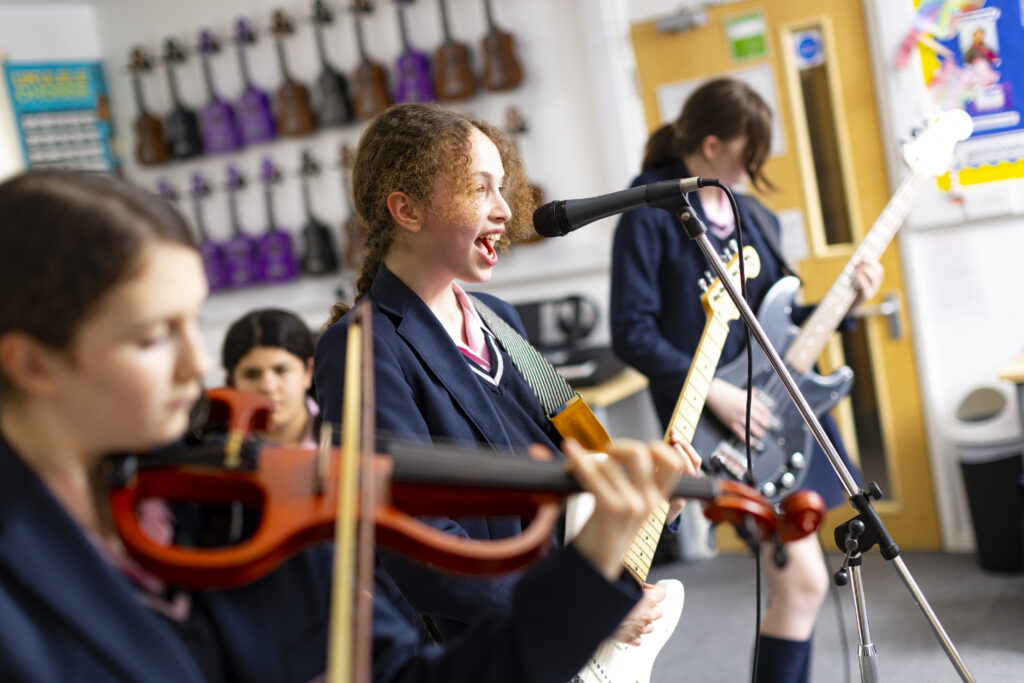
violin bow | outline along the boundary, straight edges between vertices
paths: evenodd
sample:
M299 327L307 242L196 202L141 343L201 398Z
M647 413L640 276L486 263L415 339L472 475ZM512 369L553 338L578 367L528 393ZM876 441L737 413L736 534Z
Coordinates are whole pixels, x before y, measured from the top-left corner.
M348 328L345 381L342 411L342 447L340 454L335 541L335 556L333 572L327 676L329 683L368 683L370 679L374 533L371 456L375 443L373 356L371 325L372 310L368 300L364 300L357 308L352 324ZM329 457L332 438L330 425L324 423L321 429L320 450ZM354 575L356 591L351 590Z

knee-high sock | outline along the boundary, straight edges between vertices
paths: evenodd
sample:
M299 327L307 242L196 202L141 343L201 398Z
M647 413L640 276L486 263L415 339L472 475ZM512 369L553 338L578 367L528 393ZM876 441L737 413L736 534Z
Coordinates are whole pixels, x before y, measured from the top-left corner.
M761 635L759 639L759 655L757 676L756 683L808 683L810 671L810 640L796 641Z

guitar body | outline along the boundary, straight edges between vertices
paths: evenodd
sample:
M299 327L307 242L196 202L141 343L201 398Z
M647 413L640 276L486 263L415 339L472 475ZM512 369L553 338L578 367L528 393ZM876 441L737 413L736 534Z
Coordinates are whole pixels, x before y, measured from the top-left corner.
M155 165L163 163L168 157L168 152L164 137L163 124L156 118L147 114L142 114L136 120L134 124L136 136L136 158L141 165Z
M345 125L353 121L353 110L349 92L348 82L344 75L333 69L325 68L318 77L316 84L317 99L316 118L320 125L332 127Z
M777 423L761 441L763 449L752 448L752 486L774 502L801 486L806 476L814 439L759 346L753 345L753 386L756 396L765 403L778 419ZM705 410L701 416L692 444L714 471L721 471L732 478L741 478L746 468L745 445ZM790 316L800 284L796 277L785 277L778 281L765 296L757 316L771 344L782 356L801 329L792 323ZM845 366L826 377L812 371L794 379L816 415L821 417L852 389L853 371ZM744 353L718 371L715 376L741 388L746 388L747 373L746 354Z
M168 150L172 158L179 159L191 158L200 155L203 151L203 145L198 116L192 111L180 105L176 105L168 117L166 125Z
M258 241L258 257L263 269L263 280L269 282L279 282L293 279L297 273L297 267L292 240L289 234L276 228L262 234Z
M309 90L303 85L293 81L287 81L278 91L275 96L277 113L276 121L278 133L285 136L300 136L308 134L314 130L316 123L310 103Z
M493 26L483 40L484 63L481 81L485 88L492 91L502 91L512 89L518 86L522 80L522 69L515 55L515 41L512 35Z
M200 118L203 146L204 151L208 154L231 152L240 149L243 144L243 137L236 120L234 111L228 103L219 99L214 99L201 110Z
M396 72L398 76L394 98L396 102L422 102L434 100L429 57L424 53L408 50L399 57L396 62Z
M440 100L449 101L457 101L465 99L475 94L476 90L476 81L473 73L471 55L468 46L462 43L449 42L438 48L435 54L435 61L436 71L433 84L436 97Z
M228 283L231 287L244 287L263 281L264 267L256 240L244 234L238 234L223 243L223 249L227 265Z
M339 266L336 244L328 226L316 220L310 218L302 230L305 242L305 248L301 261L301 270L306 274L315 276L329 274L337 271Z
M245 144L259 143L273 139L276 134L276 125L269 97L263 90L249 86L235 104L235 115Z
M385 70L380 64L369 61L362 61L353 74L353 108L356 118L363 120L371 118L378 112L390 105L392 101L387 85L387 75Z
M230 273L225 253L221 246L205 239L199 246L199 250L208 284L208 290L212 293L228 288L230 281Z
M654 630L642 636L640 646L635 646L608 640L602 643L571 683L649 683L655 659L674 631L681 616L685 594L683 585L678 580L666 579L655 584L664 588L667 595L659 605L664 614L653 622Z

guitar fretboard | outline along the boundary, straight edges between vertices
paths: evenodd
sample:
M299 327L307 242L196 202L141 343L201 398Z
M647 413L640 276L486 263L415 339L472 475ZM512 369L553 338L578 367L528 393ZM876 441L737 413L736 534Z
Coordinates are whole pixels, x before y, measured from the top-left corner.
M795 375L803 375L810 371L831 336L848 312L857 294L854 284L855 268L859 263L877 261L893 238L909 212L917 195L928 178L924 175L912 171L903 181L874 224L853 254L823 299L816 307L788 348L784 359Z

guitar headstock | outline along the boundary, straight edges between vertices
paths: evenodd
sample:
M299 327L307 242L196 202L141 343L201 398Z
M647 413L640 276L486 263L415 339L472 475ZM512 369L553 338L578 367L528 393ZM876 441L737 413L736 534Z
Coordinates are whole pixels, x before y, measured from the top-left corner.
M262 159L260 174L261 183L268 185L275 184L281 181L282 175L280 170L271 157L267 156Z
M243 45L251 45L256 42L257 37L251 23L245 17L241 17L236 20L235 26L234 37L236 44Z
M164 40L163 60L168 63L183 63L186 59L186 50L183 44L175 38L171 37Z
M194 198L205 198L211 194L211 187L207 178L200 172L197 171L192 173L191 178L191 196Z
M166 178L163 177L158 179L157 184L157 191L160 197L171 202L177 202L179 196L177 188Z
M720 279L716 278L708 284L701 299L707 316L716 315L728 321L739 318L739 312ZM744 271L747 280L756 277L760 271L760 261L756 250L751 246L745 246L742 252ZM723 260L728 260L726 270L733 283L739 286L740 278L740 254L736 252L735 247L731 247L723 256ZM702 286L711 278L702 278Z
M153 64L150 54L142 46L136 46L131 48L129 55L129 70L135 74L152 70Z
M319 175L320 171L320 162L312 154L309 150L303 150L301 156L300 174L304 177L310 177Z
M374 10L373 4L371 0L353 0L351 8L354 13L357 14L367 15L373 12Z
M207 29L202 29L199 34L198 49L200 53L205 56L209 56L219 53L221 48L220 39L211 31Z
M970 116L960 108L943 112L920 134L911 142L904 146L903 157L910 168L919 174L930 177L938 177L947 171L952 161L954 149L957 143L968 138L973 130L973 123Z
M334 11L322 0L314 0L312 20L314 24L324 26L332 24L334 20Z
M282 10L278 9L273 11L271 19L271 31L278 39L293 34L295 29L294 23L290 16Z
M235 164L229 164L227 168L227 186L230 191L234 192L243 189L246 183L244 176Z

